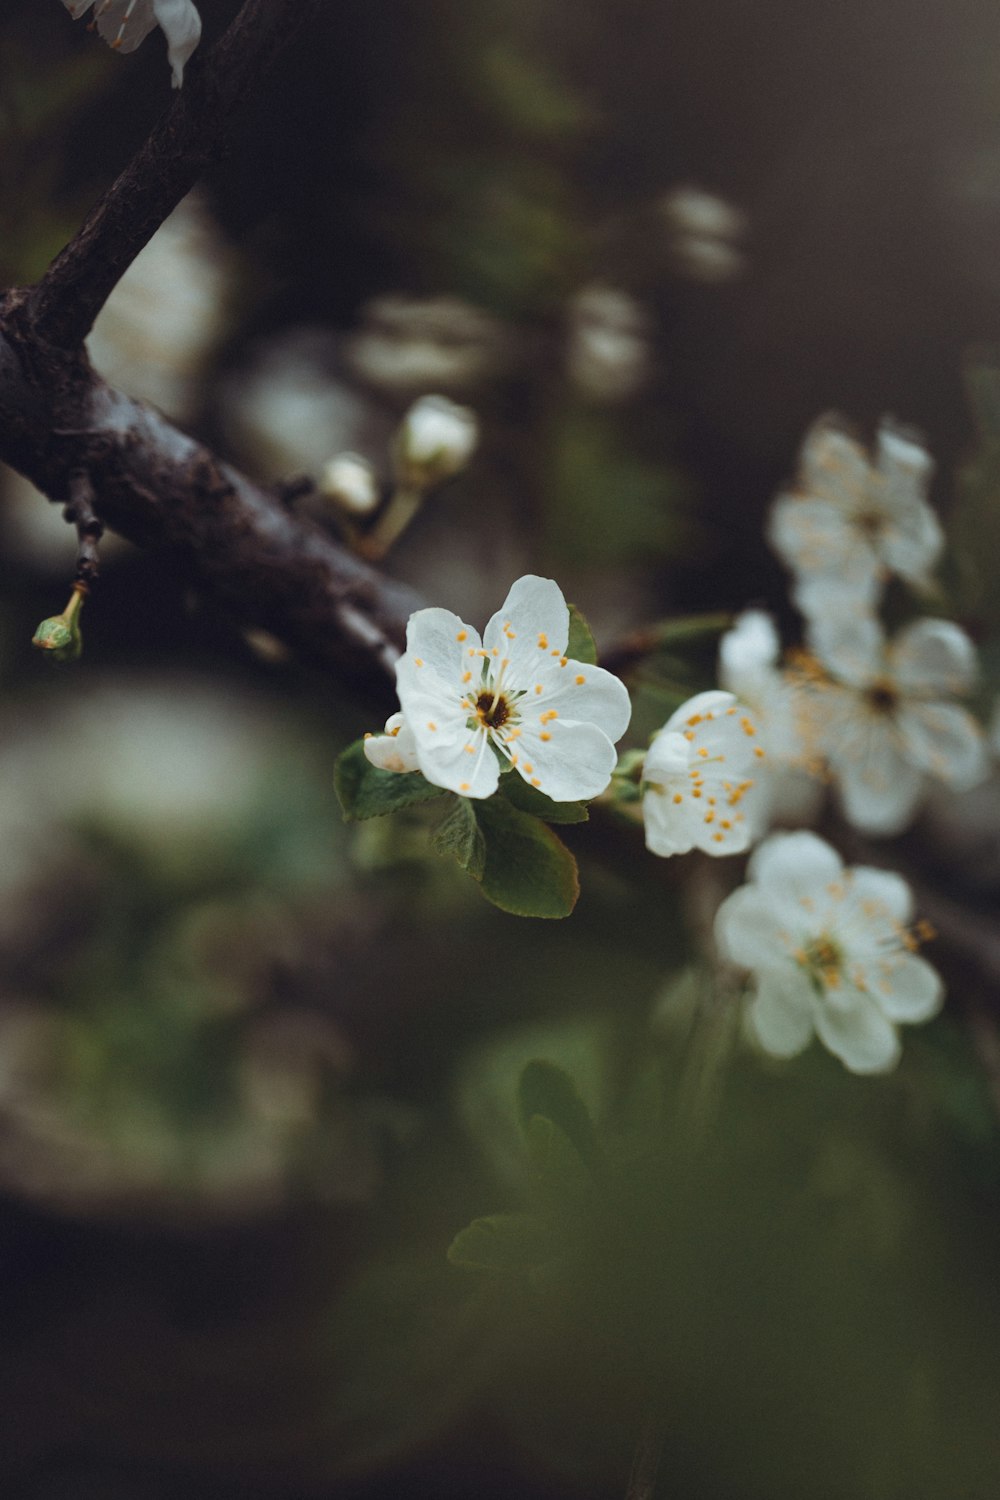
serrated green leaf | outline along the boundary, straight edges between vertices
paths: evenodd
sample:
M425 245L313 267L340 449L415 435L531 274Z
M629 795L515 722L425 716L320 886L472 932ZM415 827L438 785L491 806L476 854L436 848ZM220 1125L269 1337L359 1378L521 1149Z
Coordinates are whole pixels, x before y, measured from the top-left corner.
M399 773L381 770L370 763L364 754L363 741L359 740L348 747L337 760L334 777L335 788L346 821L358 821L388 814L417 803L425 802L444 795L443 789L429 784L419 772Z
M596 666L598 658L596 644L589 626L583 614L573 603L568 604L570 618L569 633L566 654L568 658Z
M553 1063L537 1058L526 1065L521 1075L518 1088L518 1113L524 1129L535 1116L544 1117L556 1124L568 1138L584 1162L590 1164L595 1160L598 1150L593 1121L569 1074Z
M432 835L432 844L439 854L453 856L462 867L477 880L481 880L485 869L486 849L485 839L479 825L474 806L468 798L453 795L448 809Z
M522 1274L532 1270L549 1258L553 1252L552 1235L537 1215L526 1213L505 1213L476 1219L456 1236L447 1252L448 1261L462 1269L485 1270Z
M480 880L483 893L493 904L514 915L561 919L571 913L578 897L579 885L576 862L572 854L552 831L538 819L517 809L504 797L495 796L477 804L475 812L485 843L485 866Z
M525 812L551 823L568 825L587 821L589 813L586 803L580 801L556 802L528 783L520 775L514 774L501 781L500 790L511 804Z

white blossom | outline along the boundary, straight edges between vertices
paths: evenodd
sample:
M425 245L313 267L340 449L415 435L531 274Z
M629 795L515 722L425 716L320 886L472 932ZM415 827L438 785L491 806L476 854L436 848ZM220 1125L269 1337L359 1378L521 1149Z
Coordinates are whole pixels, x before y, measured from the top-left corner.
M780 665L780 639L773 618L761 609L745 610L719 643L719 683L752 710L766 756L767 776L761 791L761 825L777 822L799 825L813 821L824 795L819 757L807 734L807 716L801 708L802 695L809 690L797 673L783 670Z
M62 0L72 18L77 20L95 4L93 21L99 34L113 49L128 53L134 51L157 25L161 27L167 40L169 61L173 72L173 88L181 87L185 65L197 46L201 36L201 22L199 14L192 0Z
M617 758L614 745L628 726L632 706L623 683L604 669L566 657L570 612L555 582L528 574L513 584L501 610L490 619L481 640L475 629L444 608L418 610L408 622L406 651L397 665L397 684L403 719L391 718L386 728L395 743L395 752L379 735L365 741L367 758L389 769L419 769L429 782L467 797L486 798L496 791L504 761L526 781L556 801L591 799L607 788Z
M814 622L809 637L824 675L815 675L797 702L804 732L829 764L849 823L869 833L892 834L902 830L914 814L929 775L956 790L966 790L984 777L988 768L984 731L971 714L950 699L970 691L976 678L976 652L967 635L952 622L924 618L903 628L889 644L874 618Z
M854 1073L878 1073L894 1068L901 1054L896 1024L925 1022L939 1011L944 993L939 974L914 952L925 927L912 928L912 893L900 875L867 867L845 869L836 851L811 832L773 834L758 847L748 865L749 882L723 900L716 917L715 935L722 957L752 972L754 992L748 1015L749 1028L766 1051L783 1059L801 1053L814 1035Z
M474 412L443 397L431 395L420 398L406 413L397 435L397 462L402 484L423 488L438 484L458 473L466 466L478 443L478 421Z
M370 763L380 769L398 773L405 773L419 770L416 743L412 730L407 726L402 713L397 712L388 718L383 734L367 734L363 742L364 752Z
M360 516L369 514L378 507L380 497L378 482L372 465L362 456L346 451L330 459L323 466L319 486L321 493L341 507L347 513Z
M884 579L894 573L919 588L924 587L944 544L940 524L925 498L934 465L924 447L884 421L879 431L876 460L873 465L864 449L829 417L821 418L807 434L801 451L797 481L792 493L778 497L770 515L768 540L795 575L794 600L810 619L874 608Z
M765 757L753 715L729 692L709 691L695 696L673 714L653 740L644 762L642 807L647 847L655 854L669 856L697 848L713 855L742 853L759 833L764 804L762 772Z

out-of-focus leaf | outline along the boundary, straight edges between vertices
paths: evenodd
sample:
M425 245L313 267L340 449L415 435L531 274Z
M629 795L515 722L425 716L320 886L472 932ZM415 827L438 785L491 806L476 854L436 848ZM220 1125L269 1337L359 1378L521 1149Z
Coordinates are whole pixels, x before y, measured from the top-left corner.
M539 1217L530 1213L506 1213L477 1218L457 1235L448 1250L448 1259L452 1264L464 1269L519 1273L531 1271L551 1257L553 1250L552 1237Z
M585 1163L592 1164L598 1151L593 1121L569 1074L552 1062L536 1059L528 1063L521 1076L518 1089L518 1110L522 1125L526 1130L533 1117L542 1116L556 1124L566 1135Z
M570 622L568 642L566 652L567 657L585 663L596 665L598 660L597 647L588 623L585 617L575 604L569 603Z

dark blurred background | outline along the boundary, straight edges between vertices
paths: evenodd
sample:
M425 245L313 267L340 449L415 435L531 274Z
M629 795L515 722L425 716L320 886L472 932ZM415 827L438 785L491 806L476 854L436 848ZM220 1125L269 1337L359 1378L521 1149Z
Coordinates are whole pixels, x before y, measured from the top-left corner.
M704 913L736 874L647 857L635 829L600 815L570 834L585 894L567 923L521 922L488 908L462 874L428 853L423 814L344 827L332 788L335 753L390 712L382 687L355 698L290 662L275 641L243 633L161 559L108 541L77 667L48 673L29 641L69 592L75 541L55 509L9 471L0 475L0 1246L2 1489L13 1500L273 1500L623 1496L637 1436L652 1421L663 1442L661 1493L731 1500L992 1500L998 1487L996 1268L1000 1158L988 1060L995 997L974 968L952 967L946 1015L912 1039L892 1080L854 1080L824 1055L786 1069L733 1062L706 1141L698 1079L727 1022L703 993ZM475 409L483 436L472 466L429 501L387 560L388 569L481 627L520 572L552 573L605 644L652 618L765 604L793 629L783 573L763 544L762 519L814 417L835 409L869 437L885 412L922 430L939 465L932 495L955 539L942 598L984 649L987 713L1000 668L993 345L1000 343L1000 15L986 2L742 0L372 0L326 7L238 117L229 156L162 230L115 294L90 343L95 366L268 481L317 474L334 452L359 450L385 475L392 432L413 398L438 391ZM161 33L118 58L55 0L5 0L0 12L0 284L36 278L170 101ZM541 1055L568 1067L605 1132L616 1189L575 1222L570 1273L540 1284L458 1271L444 1253L467 1220L529 1200L512 1105L520 1065ZM890 852L987 925L1000 891L995 784ZM634 744L662 723L676 692L713 684L711 640L639 674ZM236 11L234 0L203 0L204 50Z

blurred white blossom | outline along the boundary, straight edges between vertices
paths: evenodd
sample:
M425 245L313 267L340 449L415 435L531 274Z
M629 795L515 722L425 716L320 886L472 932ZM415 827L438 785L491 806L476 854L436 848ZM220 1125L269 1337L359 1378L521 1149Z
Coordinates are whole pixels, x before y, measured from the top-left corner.
M885 578L894 573L918 588L926 588L944 542L939 521L925 499L934 465L923 445L884 422L879 430L875 463L833 417L823 417L809 430L800 452L798 476L793 491L779 497L771 511L768 534L771 544L795 575L794 601L806 616L846 615L875 607Z
M421 398L408 410L397 433L395 455L400 483L407 487L421 489L430 488L457 474L467 465L478 443L479 427L475 412L439 395L429 395Z
M956 790L966 790L984 777L987 767L984 732L975 718L951 699L971 692L977 673L976 650L966 634L953 622L923 618L903 628L890 643L874 618L829 618L813 624L809 639L823 673L814 676L797 702L802 729L830 765L848 821L868 833L891 834L901 831L913 817L929 775Z
M667 234L669 253L677 271L690 279L710 283L732 280L745 272L746 260L741 246L748 229L747 217L737 208L718 195L694 185L680 185L665 194L657 206Z
M208 357L225 330L227 290L232 278L232 266L202 198L197 193L189 194L167 218L122 277L98 317L87 343L90 358L103 377L131 396L150 401L170 417L183 421L191 415L197 384Z
M192 0L62 0L73 19L78 19L95 4L93 22L99 34L113 49L128 53L134 51L157 25L161 27L167 40L169 61L172 69L172 86L177 89L182 84L185 65L198 45L201 35L201 22L199 14Z
M804 739L805 717L798 702L804 689L796 674L783 671L780 665L781 644L773 618L762 609L745 610L719 641L719 684L752 710L767 757L768 773L760 794L767 810L761 815L765 823L780 822L799 825L810 822L817 814L824 795L816 749Z
M434 389L456 394L479 387L502 372L508 361L508 338L501 324L486 312L457 297L418 298L392 293L375 298L363 309L360 327L347 340L346 356L349 369L363 383L394 398L411 398Z
M900 875L866 867L845 869L837 852L814 834L800 831L770 835L750 857L748 883L723 900L715 920L716 941L723 957L753 973L754 992L748 1016L751 1031L766 1051L784 1059L802 1052L814 1035L854 1073L879 1073L895 1067L901 1053L896 1024L925 1022L940 1010L944 990L938 973L914 951L925 929L912 927L912 893Z
M320 477L319 486L320 492L347 513L358 516L368 515L379 506L380 494L379 485L372 465L362 456L350 452L337 455L324 465Z
M647 848L664 857L697 849L716 856L743 852L760 833L767 806L763 779L765 754L753 715L730 692L708 691L697 695L677 709L652 742L644 762L642 808Z
M648 379L650 368L649 318L636 299L622 289L596 284L582 289L571 302L568 371L570 380L587 399L599 403L610 403L628 400L638 392Z

